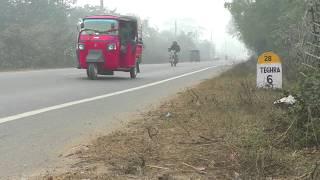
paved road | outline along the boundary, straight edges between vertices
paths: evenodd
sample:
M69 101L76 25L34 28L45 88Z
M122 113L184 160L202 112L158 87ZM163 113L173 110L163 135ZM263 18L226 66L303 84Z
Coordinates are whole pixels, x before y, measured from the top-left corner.
M106 133L121 125L119 118L127 118L133 114L147 109L150 105L155 104L183 89L218 74L224 66L224 62L182 63L172 69L168 64L146 65L141 66L142 73L137 79L131 80L128 73L117 73L113 76L100 77L97 81L87 80L84 70L70 69L42 70L38 71L0 73L0 179L24 176L43 168L50 168L55 166L62 160L58 156L71 146L100 133Z

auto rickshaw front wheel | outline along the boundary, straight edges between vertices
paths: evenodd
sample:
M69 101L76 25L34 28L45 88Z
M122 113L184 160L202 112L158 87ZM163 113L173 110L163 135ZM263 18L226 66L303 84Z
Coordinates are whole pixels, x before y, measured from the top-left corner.
M98 76L98 69L97 64L91 63L89 65L88 64L87 73L88 78L92 80L96 80Z

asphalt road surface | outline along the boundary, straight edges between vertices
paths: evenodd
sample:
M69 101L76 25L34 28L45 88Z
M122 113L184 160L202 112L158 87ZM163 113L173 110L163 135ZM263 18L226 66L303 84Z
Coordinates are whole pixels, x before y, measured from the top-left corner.
M94 137L98 134L104 134L110 132L121 125L120 119L128 119L134 115L149 109L151 105L155 106L165 99L188 87L219 74L228 65L223 61L211 61L213 62L190 63L180 63L176 68L172 68L167 64L142 65L140 74L133 80L129 78L129 73L116 72L114 76L104 76L95 81L88 80L84 70L72 69L63 69L17 72L0 72L0 179L15 178L26 176L39 170L54 167L61 163L62 159L59 155L63 153L67 148Z

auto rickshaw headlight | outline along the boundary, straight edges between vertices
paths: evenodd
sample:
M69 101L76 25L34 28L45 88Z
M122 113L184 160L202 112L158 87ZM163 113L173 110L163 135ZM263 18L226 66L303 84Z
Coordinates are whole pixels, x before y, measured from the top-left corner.
M79 44L78 47L79 50L85 50L85 45L83 44Z
M109 51L116 50L117 49L116 44L110 44L109 43L108 48Z

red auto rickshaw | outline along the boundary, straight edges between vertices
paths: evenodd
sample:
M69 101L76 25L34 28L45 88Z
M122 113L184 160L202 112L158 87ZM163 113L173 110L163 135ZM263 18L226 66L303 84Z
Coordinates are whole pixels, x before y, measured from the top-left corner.
M77 49L78 69L87 69L87 75L89 79L93 80L97 79L98 75L113 75L115 71L120 71L129 72L131 78L135 78L140 71L139 65L141 61L142 51L143 48L141 27L138 22L137 18L128 16L100 15L98 16L90 16L81 20L79 30Z

